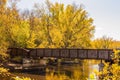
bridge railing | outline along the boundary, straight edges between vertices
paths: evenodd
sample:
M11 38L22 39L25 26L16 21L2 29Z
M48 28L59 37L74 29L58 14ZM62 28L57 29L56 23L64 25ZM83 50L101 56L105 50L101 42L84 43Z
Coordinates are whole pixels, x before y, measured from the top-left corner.
M12 56L18 56L20 55L24 57L48 57L63 58L72 58L87 59L99 59L110 60L112 59L113 51L112 49L63 49L59 48L61 49L57 48L30 48L26 49L18 48L9 48L9 52L8 53Z

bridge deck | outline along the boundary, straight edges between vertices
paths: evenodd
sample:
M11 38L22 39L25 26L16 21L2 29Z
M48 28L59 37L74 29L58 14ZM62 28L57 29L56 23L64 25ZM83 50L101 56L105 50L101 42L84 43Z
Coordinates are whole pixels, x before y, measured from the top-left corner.
M9 50L9 54L13 56L20 55L22 52L22 56L33 57L48 57L63 58L71 58L86 59L100 59L109 60L113 57L110 56L113 54L113 50L111 49L65 49L51 48L41 48L31 49L33 48L27 49L14 48L10 48Z

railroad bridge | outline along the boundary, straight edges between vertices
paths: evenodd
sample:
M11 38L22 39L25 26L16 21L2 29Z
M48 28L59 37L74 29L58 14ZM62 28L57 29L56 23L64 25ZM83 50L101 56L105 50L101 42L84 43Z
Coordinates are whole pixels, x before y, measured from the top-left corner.
M106 60L111 60L112 58L113 53L113 49L82 49L66 48L29 48L25 49L21 48L10 48L9 47L8 52L12 57L20 55L24 57L34 57L32 58L41 57L39 58L43 57L47 57L62 58L70 58L85 59L91 59Z

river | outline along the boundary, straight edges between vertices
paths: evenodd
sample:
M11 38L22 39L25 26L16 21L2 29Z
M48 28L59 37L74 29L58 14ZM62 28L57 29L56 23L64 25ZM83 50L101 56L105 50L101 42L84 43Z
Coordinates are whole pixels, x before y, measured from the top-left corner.
M17 76L22 77L20 76L29 77L33 80L98 80L98 78L96 74L95 75L95 71L99 71L97 70L99 69L98 64L101 62L97 60L80 60L80 61L79 65L78 63L68 64L70 63L66 64L60 63L56 65L51 65L47 66L45 71L37 70L28 72L20 73L15 73Z

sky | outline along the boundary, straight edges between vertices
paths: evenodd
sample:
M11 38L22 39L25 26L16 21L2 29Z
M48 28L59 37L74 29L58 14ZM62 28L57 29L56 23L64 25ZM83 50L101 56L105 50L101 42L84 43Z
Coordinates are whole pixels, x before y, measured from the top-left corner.
M88 12L90 18L91 16L94 20L93 25L95 25L95 34L94 38L99 38L103 36L107 36L113 38L115 40L120 40L120 21L119 23L120 15L120 0L49 0L54 3L56 2L63 3L66 5L68 4L72 4L74 3L78 5L80 5L80 4L84 5L84 9ZM44 4L45 0L22 0L16 5L21 9L32 9L32 8L35 2L36 3Z

